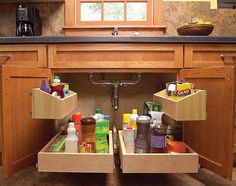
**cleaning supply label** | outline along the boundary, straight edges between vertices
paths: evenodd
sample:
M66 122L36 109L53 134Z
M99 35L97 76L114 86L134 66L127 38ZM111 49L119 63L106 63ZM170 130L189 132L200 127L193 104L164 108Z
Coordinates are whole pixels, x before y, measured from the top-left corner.
M154 136L156 135L151 135L151 147L158 148L165 148L166 146L166 136L164 135Z

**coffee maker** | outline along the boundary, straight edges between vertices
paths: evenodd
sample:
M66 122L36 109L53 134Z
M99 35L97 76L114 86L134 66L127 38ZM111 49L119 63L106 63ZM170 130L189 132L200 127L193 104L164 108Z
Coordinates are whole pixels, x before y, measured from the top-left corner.
M41 23L39 10L33 7L18 5L16 11L16 36L38 36L42 35L42 25Z

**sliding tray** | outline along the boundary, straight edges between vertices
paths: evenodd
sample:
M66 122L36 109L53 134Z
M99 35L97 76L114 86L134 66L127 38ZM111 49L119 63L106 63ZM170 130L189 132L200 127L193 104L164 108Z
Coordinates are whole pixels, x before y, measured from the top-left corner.
M59 135L63 133L63 131L60 131L38 154L38 171L41 172L63 172L86 173L112 173L114 167L113 148L112 133L113 132L109 131L109 153L75 153L53 152L47 152L48 147L56 140Z
M153 102L160 104L161 108L161 111L177 121L185 121L202 120L206 120L206 91L204 90L196 90L196 92L190 95L178 98L174 98L166 96L166 90L163 90L153 95Z
M56 97L52 96L52 95L40 90L39 88L36 88L32 90L32 118L39 119L61 119L65 117L66 116L77 107L77 93L74 92L70 90L68 95L64 98L63 99Z
M198 171L198 154L188 147L188 152L186 153L177 153L173 154L167 153L145 153L141 154L131 153L126 153L125 145L123 140L122 131L119 131L120 151L121 164L122 172L125 173L197 173Z

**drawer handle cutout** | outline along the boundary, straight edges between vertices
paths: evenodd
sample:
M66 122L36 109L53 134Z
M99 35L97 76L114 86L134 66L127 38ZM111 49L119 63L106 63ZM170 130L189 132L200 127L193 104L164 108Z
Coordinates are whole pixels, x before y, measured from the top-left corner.
M8 60L11 56L12 55L0 55L0 60Z
M221 58L224 62L225 63L235 63L236 61L236 54L221 54L220 56ZM230 62L225 60L225 58L233 58L231 59L235 62Z

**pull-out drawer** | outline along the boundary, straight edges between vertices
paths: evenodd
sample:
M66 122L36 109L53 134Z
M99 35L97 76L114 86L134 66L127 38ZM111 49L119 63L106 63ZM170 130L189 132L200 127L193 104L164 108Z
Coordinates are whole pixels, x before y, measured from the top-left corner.
M89 173L111 173L113 172L114 164L113 145L112 136L112 131L109 131L109 153L74 153L56 152L58 153L52 152L47 152L48 147L57 139L59 135L63 133L63 131L60 131L38 154L38 171L41 172L66 172Z
M236 45L234 44L206 44L186 44L184 48L184 67L186 68L201 67L214 66L218 66L230 64L235 64L236 62Z
M48 46L49 64L50 68L94 68L98 69L103 68L135 68L133 69L142 68L183 68L183 45L179 44L143 44L139 43L131 44L126 44L106 43L102 44L94 43L88 44L66 44L50 45Z
M198 171L198 154L193 151L192 149L188 148L188 152L186 153L177 153L173 154L167 153L148 153L140 154L130 153L126 153L125 145L123 140L122 131L119 131L120 151L121 164L122 172L125 173L197 173Z
M41 45L33 44L25 44L23 45L0 45L0 64L11 65L23 66L36 67L47 67L47 56L46 45L39 44Z

